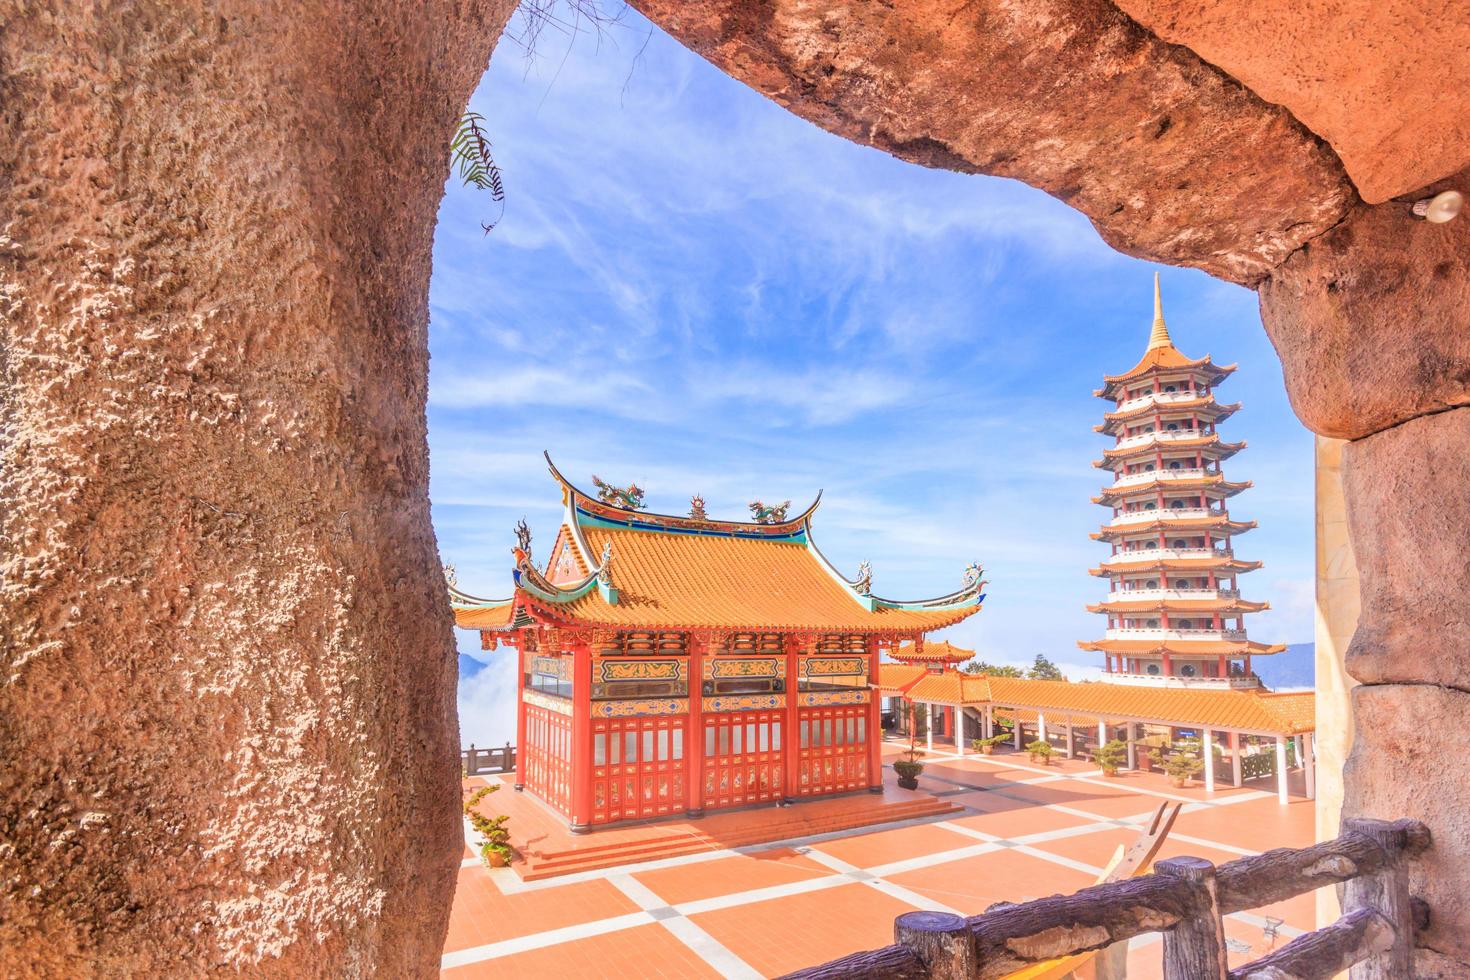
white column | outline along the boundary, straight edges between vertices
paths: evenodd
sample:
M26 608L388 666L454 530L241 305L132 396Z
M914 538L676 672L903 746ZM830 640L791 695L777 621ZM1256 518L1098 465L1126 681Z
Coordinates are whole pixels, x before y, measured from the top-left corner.
M1131 721L1126 723L1125 729L1127 745L1127 765L1130 770L1137 770L1137 763L1135 737L1135 724Z
M957 753L962 759L965 753L965 737L966 719L964 706L962 704L955 707L955 739Z
M1315 733L1309 733L1303 738L1304 744L1302 759L1304 767L1304 773L1307 795L1309 799L1316 799L1315 758Z
M1286 761L1286 740L1284 736L1277 735L1275 739L1275 746L1277 777L1278 799L1279 804L1284 805L1288 804L1288 781Z
M931 753L933 749L933 707L932 703L925 703L926 717L926 730L927 748Z
M1075 757L1075 751L1074 728L1071 717L1069 715L1066 724L1066 758L1070 760Z
M1106 720L1099 718L1097 725L1098 748L1100 748L1108 742Z
M1215 776L1213 762L1213 756L1214 732L1206 728L1203 732L1202 746L1204 762L1204 781L1206 794L1211 794L1215 793Z
M1012 708L1014 729L1013 730L1013 743L1015 749L1020 750L1023 748L1022 734L1022 726L1019 708Z
M1045 717L1043 713L1037 712L1037 741L1047 741L1046 724Z
M984 709L984 716L982 729L983 735L982 737L987 739L993 737L993 706L987 703Z
M1230 735L1230 741L1232 753L1232 778L1233 784L1237 789L1243 786L1241 751L1241 734L1233 731Z

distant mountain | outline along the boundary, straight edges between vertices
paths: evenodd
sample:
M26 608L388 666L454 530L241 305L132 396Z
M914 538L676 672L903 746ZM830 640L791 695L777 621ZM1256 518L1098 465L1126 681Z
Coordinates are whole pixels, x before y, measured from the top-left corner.
M487 665L470 657L462 653L458 654L458 666L459 676L461 680L467 679L473 677Z
M1289 645L1282 654L1252 657L1252 668L1268 688L1275 690L1298 688L1313 688L1315 684L1315 643L1298 643Z

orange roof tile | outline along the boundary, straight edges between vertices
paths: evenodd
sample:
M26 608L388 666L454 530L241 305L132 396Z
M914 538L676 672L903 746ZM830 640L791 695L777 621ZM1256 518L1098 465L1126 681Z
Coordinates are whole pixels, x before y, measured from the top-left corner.
M1116 562L1090 569L1088 573L1099 577L1112 574L1159 569L1170 571L1207 571L1212 569L1218 571L1245 572L1256 570L1262 566L1261 561L1246 561L1224 556L1218 558L1148 559L1132 562Z
M1247 640L1234 641L1214 640L1171 640L1116 640L1078 641L1078 646L1083 650L1120 654L1161 654L1167 652L1171 655L1233 655L1258 654L1265 655L1284 652L1285 644L1268 644Z
M509 601L502 604L465 607L457 606L453 608L456 626L467 629L493 629L507 627L513 619L514 603Z
M616 507L586 496L550 467L562 487L570 539L588 572L579 583L554 582L528 566L517 570L517 607L554 620L612 628L749 630L921 634L958 623L979 611L982 598L978 567L967 571L965 587L949 596L917 602L897 602L862 593L829 565L811 540L810 517L816 503L796 517L775 524L730 522L659 515ZM605 582L597 578L605 555L609 555Z
M896 694L901 693L917 681L932 672L926 667L919 664L884 663L879 664L879 674L875 684L881 691Z
M1037 711L1055 718L1078 717L1141 721L1150 723L1274 734L1294 734L1315 729L1314 693L1202 690L1124 686L1104 683L1079 683L974 675L948 670L941 674L929 673L910 687L904 697L911 701L944 704L977 705L987 703L1021 710L1022 717Z
M905 644L889 651L889 656L901 662L924 663L961 663L974 657L974 651L954 646L946 641L926 641L921 652L915 651L915 644Z
M1100 602L1086 606L1089 612L1113 612L1124 613L1166 610L1172 613L1255 612L1269 608L1269 603L1234 599L1186 599L1174 598L1139 600L1129 600L1121 597L1127 593L1117 593Z

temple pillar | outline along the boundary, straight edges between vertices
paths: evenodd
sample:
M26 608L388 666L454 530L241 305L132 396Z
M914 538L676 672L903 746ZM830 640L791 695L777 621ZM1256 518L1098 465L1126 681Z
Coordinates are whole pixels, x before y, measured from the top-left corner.
M1288 801L1288 783L1286 745L1286 738L1278 734L1275 738L1275 753L1278 801L1280 805L1286 805Z
M786 673L785 695L786 701L783 744L784 798L787 803L795 802L798 794L800 757L803 747L800 737L800 681L800 640L794 637L787 637L785 645Z
M1241 788L1243 784L1241 749L1241 735L1237 732L1230 732L1230 740L1232 759L1232 783L1234 787Z
M1013 709L1013 744L1015 749L1019 750L1023 748L1023 726L1019 709Z
M1074 725L1071 716L1068 716L1065 728L1066 742L1065 754L1068 760L1075 758L1075 740Z
M926 730L927 749L932 753L934 746L934 719L933 704L925 702Z
M1308 733L1304 738L1304 745L1301 751L1301 758L1304 771L1306 794L1309 799L1316 800L1315 733Z
M1125 723L1125 729L1127 748L1127 765L1130 770L1137 768L1137 758L1135 736L1135 724L1131 721Z
M874 708L868 712L868 745L869 791L876 793L882 793L882 752L881 699L876 688L871 688L870 704ZM877 683L880 666L880 654L878 642L871 639L868 648L868 667L870 684Z
M1215 778L1213 758L1214 732L1205 728L1202 733L1202 751L1204 766L1204 784L1206 793L1212 795L1215 791Z
M703 694L702 688L706 641L702 638L690 634L687 640L687 668L688 710L685 759L686 767L686 815L693 818L703 817L704 813L703 792L703 761L704 731L702 714Z
M585 833L590 829L592 808L592 745L591 722L591 688L592 678L590 645L580 641L572 649L572 672L573 682L570 768L572 774L570 819L569 828L573 834Z
M1047 733L1045 715L1039 711L1037 713L1037 728L1036 739L1039 741L1047 741Z
M524 699L527 653L525 649L525 630L517 634L519 640L516 651L517 664L516 697L516 761L513 787L515 791L523 791L525 787L525 761L527 757L527 717Z
M1099 749L1108 742L1106 720L1100 718L1097 723L1097 746Z

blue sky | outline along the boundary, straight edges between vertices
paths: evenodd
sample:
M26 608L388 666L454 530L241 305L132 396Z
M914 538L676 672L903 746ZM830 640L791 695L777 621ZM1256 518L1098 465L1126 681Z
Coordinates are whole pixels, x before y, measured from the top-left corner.
M1261 522L1236 548L1267 566L1241 580L1248 597L1270 599L1274 608L1250 621L1252 637L1277 643L1312 638L1312 438L1293 416L1251 292L1190 271L1155 266L1109 250L1082 215L1016 181L927 170L827 135L717 71L630 11L602 40L544 34L535 59L503 43L471 103L486 119L509 194L503 222L487 237L479 223L496 211L488 195L449 184L437 229L431 297L429 414L434 518L442 560L457 567L461 586L479 595L508 595L513 523L525 516L543 558L559 522L559 496L540 458L544 448L575 481L639 482L653 511L683 513L697 491L715 516L745 519L749 500L806 502L825 489L814 532L825 553L844 569L871 559L878 593L908 599L951 592L968 562L981 561L991 582L985 611L945 636L995 661L1025 663L1043 651L1077 679L1098 669L1074 641L1100 634L1102 619L1083 610L1104 588L1086 572L1107 550L1087 537L1106 513L1090 502L1104 475L1090 465L1107 442L1092 431L1105 406L1091 394L1103 374L1125 371L1141 356L1151 318L1151 272L1162 268L1166 318L1184 352L1240 365L1220 396L1245 403L1223 431L1251 445L1225 468L1256 487L1231 501L1233 515ZM513 659L479 652L477 636L462 633L461 729L464 742L503 743L513 733Z

